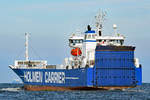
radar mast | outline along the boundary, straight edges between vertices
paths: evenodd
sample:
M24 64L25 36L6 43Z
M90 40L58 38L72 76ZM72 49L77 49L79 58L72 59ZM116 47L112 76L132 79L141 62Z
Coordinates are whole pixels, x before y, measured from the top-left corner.
M97 23L95 23L98 36L102 36L102 31L104 20L105 22L106 11L102 11L100 10L98 14L95 16L96 22Z

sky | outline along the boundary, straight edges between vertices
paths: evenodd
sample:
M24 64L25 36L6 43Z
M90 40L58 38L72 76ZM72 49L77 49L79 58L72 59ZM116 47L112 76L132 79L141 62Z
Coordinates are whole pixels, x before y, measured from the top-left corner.
M150 52L149 54L150 48L150 27L149 29L150 23L150 0L0 0L0 69L0 83L9 83L13 81L19 77L7 66L14 64L14 61L20 59L24 59L24 50L25 50L24 46L25 38L24 36L25 32L30 33L30 51L29 55L31 59L38 59L47 60L49 64L59 64L63 63L63 59L70 56L70 53L68 45L68 39L71 34L79 31L84 32L88 24L94 25L94 16L98 13L99 9L107 12L106 20L104 22L103 35L111 35L113 32L112 25L117 23L118 28L118 32L122 34L126 37L125 44L137 46L136 47L135 57L139 58L141 64L143 68L143 82L150 82L149 74L150 72L149 62Z

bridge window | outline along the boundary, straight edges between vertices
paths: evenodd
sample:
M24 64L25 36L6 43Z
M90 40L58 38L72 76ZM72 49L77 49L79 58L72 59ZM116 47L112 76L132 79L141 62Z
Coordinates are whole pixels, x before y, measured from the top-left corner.
M120 40L120 44L123 45L124 41L125 40Z
M114 42L114 40L109 40L110 42Z
M93 33L92 38L95 39L95 34L94 35Z
M85 39L87 39L87 35L85 35Z
M88 35L88 39L91 39L91 35L89 33Z
M73 44L74 43L77 41L73 40Z
M84 40L80 40L80 43L84 42L82 41Z
M102 42L102 40L99 40L99 42Z
M69 40L70 43L73 43L73 40Z
M76 43L80 43L80 41L78 40L76 40Z

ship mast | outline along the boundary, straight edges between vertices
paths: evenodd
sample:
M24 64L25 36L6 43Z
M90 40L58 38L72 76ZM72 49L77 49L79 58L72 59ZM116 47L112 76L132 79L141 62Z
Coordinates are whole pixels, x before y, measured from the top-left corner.
M25 41L26 39L25 44L25 55L26 61L29 61L28 48L28 38L29 34L27 33L25 33Z
M107 12L102 11L98 11L100 12L96 15L98 16L95 16L96 21L95 25L96 23L96 27L98 36L101 36L102 34L103 23L105 19L106 13Z

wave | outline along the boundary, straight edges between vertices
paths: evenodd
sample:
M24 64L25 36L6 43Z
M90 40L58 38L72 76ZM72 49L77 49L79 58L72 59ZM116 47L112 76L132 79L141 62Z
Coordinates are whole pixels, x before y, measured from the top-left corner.
M16 88L1 88L0 91L6 91L13 92L17 92L22 90L22 89L18 87Z
M126 91L126 89L122 91L127 92L136 92L147 93L147 91L138 89L136 90L129 90L127 89Z

